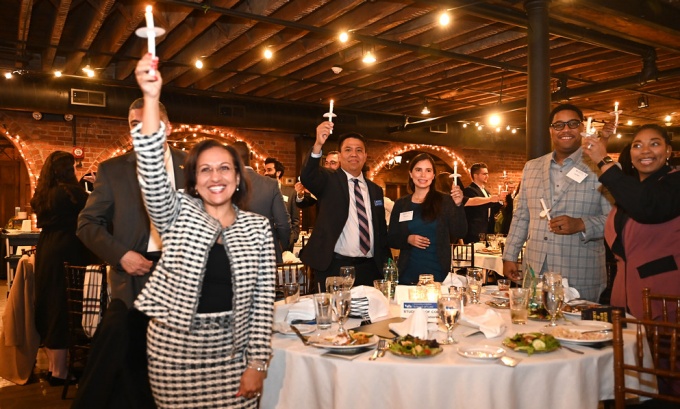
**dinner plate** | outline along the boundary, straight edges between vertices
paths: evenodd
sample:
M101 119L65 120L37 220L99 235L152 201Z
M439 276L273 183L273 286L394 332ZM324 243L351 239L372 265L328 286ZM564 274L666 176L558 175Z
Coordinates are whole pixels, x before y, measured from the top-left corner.
M412 359L422 359L431 358L438 355L443 352L443 348L439 347L438 349L433 349L431 354L429 355L419 355L407 354L396 351L389 349L387 350L394 355L401 357Z
M310 345L319 348L325 349L336 352L345 353L350 353L359 352L360 350L374 346L379 342L379 337L374 335L370 338L368 343L364 344L356 345L333 345L331 341L326 339L322 338L313 337L310 341Z
M572 325L559 325L553 328L545 328L542 330L553 335L559 342L584 345L596 345L613 341L612 324L607 322L584 320L575 320ZM594 331L597 330L609 330L609 332L583 334L579 334L586 331Z
M509 301L505 299L497 299L499 300L495 300L487 301L486 304L493 308L498 309L508 309L510 308L509 303Z
M458 354L464 357L472 359L487 360L494 360L499 358L505 355L505 349L499 347L487 345L477 345L475 346L467 346L458 348Z
M290 327L289 323L282 322L284 323L274 323L274 331L284 335L296 335L294 331ZM299 330L301 334L309 334L313 333L316 329L316 325L304 324L295 324L295 327Z

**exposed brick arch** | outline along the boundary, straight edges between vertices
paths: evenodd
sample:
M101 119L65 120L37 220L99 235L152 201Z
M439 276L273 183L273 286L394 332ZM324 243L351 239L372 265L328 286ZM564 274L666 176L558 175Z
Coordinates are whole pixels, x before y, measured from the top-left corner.
M37 180L45 160L45 158L43 154L44 150L40 149L39 143L31 139L28 139L24 136L30 134L20 124L8 115L0 112L0 123L2 123L1 131L5 138L10 141L20 155L28 172L31 188L31 192L35 191Z

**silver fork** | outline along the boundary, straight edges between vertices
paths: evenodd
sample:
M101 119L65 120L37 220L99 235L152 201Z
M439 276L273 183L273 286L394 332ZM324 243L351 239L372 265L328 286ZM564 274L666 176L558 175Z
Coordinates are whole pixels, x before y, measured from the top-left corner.
M379 357L383 356L385 351L387 348L387 341L383 339L380 339L376 348L373 354L369 359L369 360L373 361L377 359Z

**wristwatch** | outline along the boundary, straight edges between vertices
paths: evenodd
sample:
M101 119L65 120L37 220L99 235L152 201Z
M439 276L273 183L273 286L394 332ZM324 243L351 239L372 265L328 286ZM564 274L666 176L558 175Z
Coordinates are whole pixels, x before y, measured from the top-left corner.
M601 168L606 165L614 162L614 160L609 156L605 156L601 161L597 163L598 168L602 169Z

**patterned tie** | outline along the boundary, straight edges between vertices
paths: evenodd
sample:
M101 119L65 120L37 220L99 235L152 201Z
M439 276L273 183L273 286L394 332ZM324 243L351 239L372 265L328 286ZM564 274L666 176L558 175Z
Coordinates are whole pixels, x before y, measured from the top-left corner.
M364 199L359 184L358 185L359 180L353 177L354 187L354 191L357 211L359 232L360 232L360 248L363 254L367 254L370 249L370 237L368 221Z

